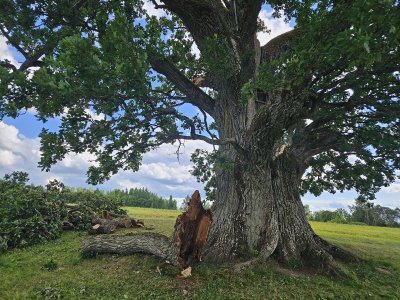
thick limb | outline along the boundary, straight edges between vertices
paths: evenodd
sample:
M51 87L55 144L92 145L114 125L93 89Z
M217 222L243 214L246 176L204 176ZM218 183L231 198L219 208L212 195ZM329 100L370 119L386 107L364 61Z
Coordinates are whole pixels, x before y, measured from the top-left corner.
M149 254L169 261L174 264L176 263L176 258L175 245L166 237L160 234L148 233L149 234L119 235L107 235L97 236L83 241L81 248L84 254L90 254L94 253L101 254L105 253L110 254L128 255L136 253L140 253Z

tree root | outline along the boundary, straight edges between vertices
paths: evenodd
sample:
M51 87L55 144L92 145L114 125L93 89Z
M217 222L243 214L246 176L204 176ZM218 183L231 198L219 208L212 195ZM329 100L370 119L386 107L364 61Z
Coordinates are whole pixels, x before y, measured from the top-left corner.
M339 262L335 261L334 257L328 250L332 249L334 248L329 248L323 245L316 240L308 249L304 256L307 261L314 267L323 272L331 275L335 277L352 277L351 273L342 265ZM333 253L342 253L339 251L343 251L344 254L346 250L341 250L341 249L332 245L330 246L334 247L340 250ZM324 241L329 245L329 242Z
M315 238L316 242L322 246L324 250L328 252L333 258L338 259L345 262L358 262L360 259L348 251L334 245L316 235L314 235L314 240Z

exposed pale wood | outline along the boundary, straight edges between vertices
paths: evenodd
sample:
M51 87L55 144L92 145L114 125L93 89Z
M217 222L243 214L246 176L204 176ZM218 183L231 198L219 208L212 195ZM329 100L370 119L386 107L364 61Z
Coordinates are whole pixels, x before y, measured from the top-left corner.
M177 259L178 265L179 265L185 268L189 266L196 259L201 261L201 253L208 234L208 229L212 220L210 210L205 210L202 204L199 191L196 190L189 201L187 211L178 216L175 227L175 234L174 232L175 241L178 247Z

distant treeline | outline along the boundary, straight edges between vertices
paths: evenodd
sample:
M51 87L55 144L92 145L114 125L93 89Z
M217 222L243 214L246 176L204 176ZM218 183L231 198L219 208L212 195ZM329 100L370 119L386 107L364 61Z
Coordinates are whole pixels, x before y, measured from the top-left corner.
M150 208L171 209L177 209L177 201L170 196L169 199L165 199L150 191L146 188L133 188L129 189L122 190L116 189L105 193L111 197L116 197L122 200L125 206L144 207Z
M400 208L393 209L370 203L356 203L355 205L349 206L349 212L345 209L341 208L334 211L323 210L321 211L311 212L309 206L305 205L306 214L309 220L313 221L352 224L375 226L392 227L400 227Z
M79 201L79 197L80 193L90 191L96 193L100 193L108 198L113 201L119 201L125 206L144 207L148 208L171 209L177 209L177 202L171 196L167 199L161 197L145 188L134 188L122 190L116 189L109 191L94 190L82 188L67 188L64 194L68 202L73 203Z

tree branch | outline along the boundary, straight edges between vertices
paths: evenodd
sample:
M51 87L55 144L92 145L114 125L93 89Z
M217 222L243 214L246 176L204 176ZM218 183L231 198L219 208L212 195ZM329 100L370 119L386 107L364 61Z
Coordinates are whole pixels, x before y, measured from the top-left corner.
M0 25L0 30L2 34L12 46L20 52L23 56L27 58L28 57L28 53L17 43L14 41L13 40L12 36L10 36L9 32L2 26L4 25Z
M219 36L230 36L230 29L228 15L228 11L221 1L209 0L183 0L179 1L173 0L162 0L168 10L176 14L182 21L192 36L200 50L205 49L205 40L210 37Z
M43 65L43 62L38 60L44 55L45 55L45 51L42 49L41 49L32 54L33 55L28 55L26 59L19 68L18 70L21 71L23 71L31 67L38 67Z
M241 35L243 36L247 36L251 37L256 33L257 27L257 21L259 13L261 9L262 3L264 1L257 0L254 0L250 1L241 1L242 5L241 13L242 17L241 19L240 17L240 27Z
M151 0L151 1L156 9L162 9L166 8L166 5L161 5L156 2L156 0Z
M303 148L301 152L302 160L307 164L311 157L320 153L328 150L336 146L341 135L337 133L328 133L317 135L307 135L304 137L308 142L304 143L304 141L301 142Z
M188 136L179 134L180 135L170 136L174 138L172 139L179 140L201 140L206 142L212 145L226 145L228 144L233 146L233 147L240 155L245 156L247 155L247 151L242 147L233 139L213 139L200 135L196 134Z
M45 54L45 50L41 49L32 54L30 54L23 49L19 44L14 41L13 42L13 38L5 28L1 24L0 27L0 31L1 33L13 47L19 51L26 59L21 65L19 68L7 62L1 63L1 65L8 68L13 70L13 72L19 71L23 71L29 68L30 67L38 67L43 65L43 62L39 61L40 57L41 57Z
M214 116L214 100L198 87L181 72L177 68L173 63L166 59L152 59L150 62L154 70L163 75L170 81L184 94L188 97L185 102L192 104L207 112L210 116Z
M222 0L223 3L227 9L230 9L231 7L231 2L228 0Z
M211 132L208 126L207 117L206 112L204 110L200 109L201 113L202 111L203 116L203 120L204 126L208 134L213 138L217 138L217 136Z
M197 86L200 87L206 87L210 88L215 89L215 82L208 77L206 76L195 76L192 78L192 82Z
M7 61L4 61L0 62L0 66L2 66L6 68L10 69L14 72L18 71L17 70L17 67L9 62L10 61L5 60Z

